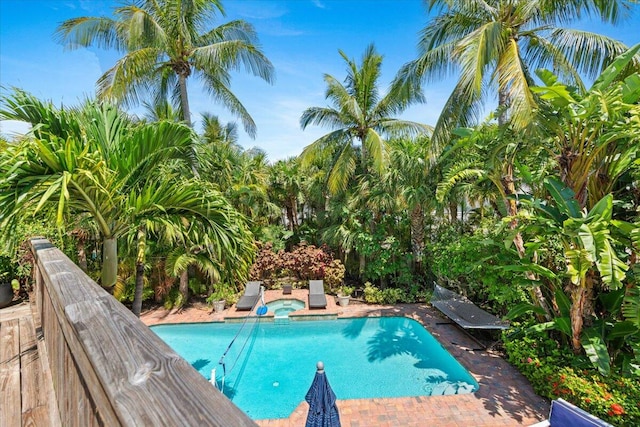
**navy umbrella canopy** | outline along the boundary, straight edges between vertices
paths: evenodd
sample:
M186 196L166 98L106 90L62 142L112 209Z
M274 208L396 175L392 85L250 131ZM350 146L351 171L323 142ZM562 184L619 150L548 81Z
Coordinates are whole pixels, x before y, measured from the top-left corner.
M309 410L305 427L341 427L338 410L336 404L336 396L329 384L324 369L324 364L321 362L317 362L317 371L311 386L304 399L309 403Z

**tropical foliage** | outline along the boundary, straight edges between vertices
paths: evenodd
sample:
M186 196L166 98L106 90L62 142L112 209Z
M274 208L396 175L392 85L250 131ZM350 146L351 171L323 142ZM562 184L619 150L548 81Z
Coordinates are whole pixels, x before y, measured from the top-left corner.
M0 224L6 244L0 252L3 259L21 260L16 249L31 232L51 235L82 267L108 287L138 313L147 296L168 307L187 305L190 293L200 298L232 300L248 276L275 287L322 277L330 290L350 288L367 303L426 302L433 280L460 291L488 311L510 318L515 326L503 336L507 357L529 377L543 396L568 398L609 421L624 425L638 424L637 385L640 369L640 45L628 48L601 35L563 28L585 13L613 23L623 19L632 1L431 0L428 9L440 12L421 33L419 57L402 68L388 89L380 88L382 56L370 45L359 63L339 51L347 69L344 80L325 74L327 107L311 107L302 112L300 126L323 125L329 132L303 149L301 156L273 162L259 149L246 150L237 143L237 126L204 111L200 134L189 126L188 104L172 105L170 93L181 99L183 84L192 72L203 78L212 94L240 116L250 133L253 125L229 87L229 71L242 64L269 81L272 67L257 48L255 35L247 23L235 22L208 30L201 26L212 11L223 11L217 1L167 0L117 8L116 19L80 18L63 24L58 34L65 42L119 47L126 55L99 82L100 101L89 101L76 108L57 108L19 90L2 99L0 118L26 121L34 126L29 134L17 141L0 141ZM422 84L454 71L458 80L433 132L429 126L397 118L411 104L424 101ZM149 112L145 121L136 120L106 101L113 98L122 101L146 100ZM480 103L494 96L497 109L479 123ZM184 16L186 28L175 26L176 16Z
M76 225L87 216L98 230L102 239L102 286L109 288L116 284L118 263L118 239L137 232L138 262L143 265L146 236L148 232L158 232L186 245L196 245L209 254L212 264L208 271L214 280L246 276L253 253L253 243L243 218L213 186L177 174L171 170L171 162L186 162L192 154L195 135L189 127L174 122L136 123L115 107L105 104L88 103L77 109L59 109L41 102L28 94L20 91L2 100L5 107L0 112L0 117L21 120L33 124L32 136L9 147L2 157L2 178L0 219L5 236L9 236L25 213L47 213L55 219L55 224L61 229Z

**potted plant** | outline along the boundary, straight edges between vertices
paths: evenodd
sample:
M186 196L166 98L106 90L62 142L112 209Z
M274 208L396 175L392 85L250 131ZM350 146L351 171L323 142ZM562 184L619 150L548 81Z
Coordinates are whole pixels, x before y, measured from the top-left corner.
M10 262L11 260L7 257L2 256L0 259L0 308L6 307L12 302L14 294L11 278L12 274L12 270Z
M235 294L235 290L231 285L224 283L220 283L215 285L215 289L213 293L206 299L207 303L211 304L213 308L214 312L219 313L223 311L227 302L232 300Z
M348 305L350 299L350 295L351 295L355 288L342 284L338 289L337 299L340 306L344 307Z

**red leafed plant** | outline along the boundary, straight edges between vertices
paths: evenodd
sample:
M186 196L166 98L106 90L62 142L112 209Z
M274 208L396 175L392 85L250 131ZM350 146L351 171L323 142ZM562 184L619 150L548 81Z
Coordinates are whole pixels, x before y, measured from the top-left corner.
M330 251L326 246L319 247L302 243L290 252L286 252L282 250L277 253L274 252L271 243L259 244L259 251L250 273L251 278L257 280L272 280L283 277L295 277L302 280L317 279L324 279L328 269L334 268L335 263L333 257Z

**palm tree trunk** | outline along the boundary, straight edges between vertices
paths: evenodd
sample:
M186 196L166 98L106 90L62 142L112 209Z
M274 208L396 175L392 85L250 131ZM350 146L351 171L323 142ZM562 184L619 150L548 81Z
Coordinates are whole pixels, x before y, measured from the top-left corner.
M180 276L179 291L181 295L181 302L180 307L184 306L186 304L189 297L189 289L188 282L189 278L188 269L185 269Z
M184 122L190 127L194 127L191 121L191 116L186 82L187 76L181 73L178 74L179 82L180 98L183 117ZM199 174L195 158L195 150L193 154L193 159L191 163L191 167L193 175L197 178L199 178Z
M103 239L103 261L101 279L101 284L103 288L112 288L115 284L117 280L118 261L117 256L117 238L113 237Z
M293 225L294 229L297 229L299 225L298 216L297 202L297 198L293 197L291 202L293 221Z
M86 253L86 248L85 241L82 239L78 239L77 243L78 265L82 270L86 273L88 269Z
M288 224L288 228L290 231L294 231L295 229L294 216L292 207L291 207L288 202L285 207L286 215Z
M361 144L361 160L362 172L365 176L368 172L368 153L367 149L365 145L365 137L366 136L362 135L357 138L360 140Z
M146 239L146 229L144 225L141 225L138 229L137 238L138 242L137 246L138 246L136 261L136 267L135 290L132 311L138 317L140 317L142 302L144 283L144 267L145 261Z
M572 348L575 354L579 354L581 351L581 335L583 327L583 315L585 307L586 297L586 288L583 286L571 284L569 287L571 299L570 315L572 334Z
M424 255L424 215L422 207L420 204L416 204L411 211L410 216L411 238L411 242L415 266L415 272L418 273L422 272L422 268Z
M590 320L595 316L594 297L594 287L597 281L596 274L593 270L589 270L581 282L577 285L571 284L569 288L572 304L570 310L570 315L572 334L572 348L575 354L580 354L581 350L581 336L584 326L590 326Z
M183 115L183 119L188 126L192 127L191 116L188 97L186 79L187 77L183 74L178 74L180 95L181 106Z
M448 208L450 217L450 221L452 224L457 222L458 218L458 207L457 202L450 202Z

